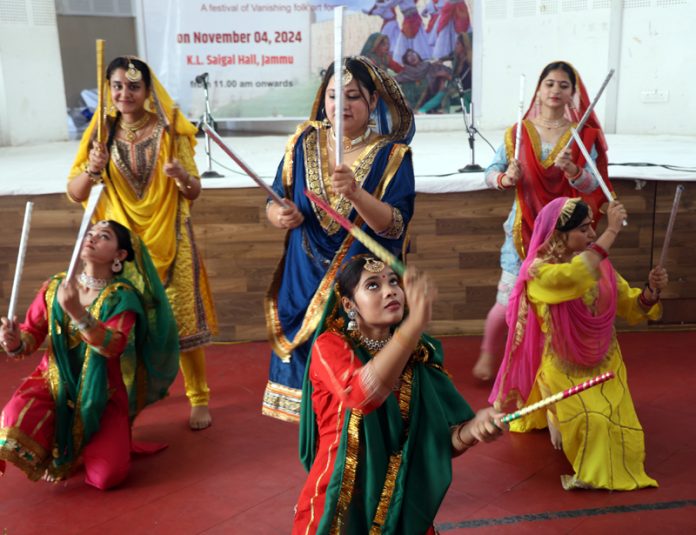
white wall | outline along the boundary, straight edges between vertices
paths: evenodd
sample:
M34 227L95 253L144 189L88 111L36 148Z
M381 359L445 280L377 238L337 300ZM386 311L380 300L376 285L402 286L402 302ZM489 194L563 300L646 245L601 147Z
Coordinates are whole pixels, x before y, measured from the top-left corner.
M531 101L538 76L544 65L555 60L568 60L580 73L592 98L611 68L616 68L616 74L596 109L601 122L609 132L624 134L673 134L696 135L696 101L693 97L696 80L696 33L689 31L696 21L696 0L560 0L479 0L476 5L481 11L481 41L474 53L480 56L479 84L481 93L476 96L480 128L495 129L505 128L516 120L520 73L526 76L525 107Z
M0 11L0 145L19 145L67 139L67 121L65 95L54 4L52 0L15 0Z

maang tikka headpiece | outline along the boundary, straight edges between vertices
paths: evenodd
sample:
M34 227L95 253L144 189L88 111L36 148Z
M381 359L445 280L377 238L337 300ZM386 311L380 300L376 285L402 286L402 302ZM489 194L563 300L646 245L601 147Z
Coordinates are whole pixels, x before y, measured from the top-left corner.
M142 72L134 66L131 58L128 58L129 64L128 62L128 67L125 74L126 78L131 82L138 82L142 80Z
M370 257L366 259L364 266L365 270L371 273L379 273L384 270L385 266L383 262Z

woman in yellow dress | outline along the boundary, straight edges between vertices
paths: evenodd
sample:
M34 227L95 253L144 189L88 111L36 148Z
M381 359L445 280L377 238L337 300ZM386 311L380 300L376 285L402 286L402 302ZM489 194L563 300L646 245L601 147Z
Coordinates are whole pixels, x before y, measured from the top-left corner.
M489 400L498 410L513 401L520 407L530 405L544 397L579 384L610 369L616 374L614 379L558 403L545 413L537 411L511 423L510 431L524 432L548 427L554 448L563 450L574 469L574 474L561 476L563 488L600 488L614 490L630 490L658 485L644 470L644 433L637 417L627 384L627 374L615 333L614 320L617 314L632 323L647 319L657 320L662 315L659 292L667 286L667 272L659 266L651 270L645 289L633 288L615 271L608 258L608 253L622 227L627 212L619 202L609 204L607 229L598 238L592 226L592 212L586 203L578 198L560 197L547 204L536 218L528 254L512 293L508 313L509 333L504 358Z
M93 185L103 182L105 187L95 213L96 220L112 219L124 225L141 237L149 250L174 311L178 327L181 354L180 365L184 378L186 393L191 405L190 425L192 429L205 429L212 421L208 408L209 392L206 377L204 348L217 332L217 321L205 269L195 241L190 213L191 203L200 195L201 187L198 171L193 158L196 128L182 116L177 119L174 128L176 138L172 144L170 136L174 105L171 98L145 63L133 57L118 57L111 62L105 74L109 87L105 91L107 140L102 144L97 139L96 114L84 134L74 163L69 175L67 191L72 201L85 203Z

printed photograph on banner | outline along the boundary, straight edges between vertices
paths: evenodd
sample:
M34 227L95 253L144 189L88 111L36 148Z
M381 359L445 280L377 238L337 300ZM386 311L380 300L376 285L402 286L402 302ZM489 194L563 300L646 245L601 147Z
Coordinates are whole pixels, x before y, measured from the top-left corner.
M473 1L460 0L238 0L223 2L204 2L188 0L143 0L146 58L186 115L193 120L202 116L205 108L203 80L205 74L213 117L217 120L249 118L302 118L308 115L322 72L333 61L333 10L336 5L344 5L344 55L365 55L393 75L400 84L409 103L417 114L460 113L462 100L468 107L471 94L472 35L471 25Z

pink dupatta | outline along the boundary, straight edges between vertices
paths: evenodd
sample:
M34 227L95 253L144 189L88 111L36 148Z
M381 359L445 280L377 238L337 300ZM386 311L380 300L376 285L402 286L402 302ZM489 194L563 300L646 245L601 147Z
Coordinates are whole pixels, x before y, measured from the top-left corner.
M507 311L508 334L503 361L488 401L500 409L514 399L519 407L526 402L534 384L543 353L545 340L538 318L527 297L526 284L533 276L530 269L540 250L552 236L558 219L565 204L570 199L561 196L546 205L537 216L529 247L529 253L523 263L518 278L511 295ZM575 366L589 368L596 366L605 357L612 339L613 325L616 309L616 280L614 270L610 262L606 259L600 263L599 293L593 311L579 298L549 306L552 326L552 347L557 356Z

